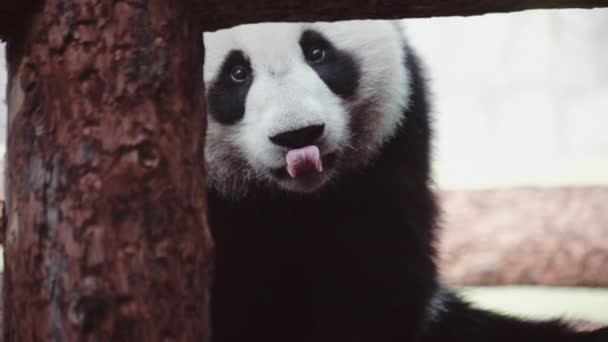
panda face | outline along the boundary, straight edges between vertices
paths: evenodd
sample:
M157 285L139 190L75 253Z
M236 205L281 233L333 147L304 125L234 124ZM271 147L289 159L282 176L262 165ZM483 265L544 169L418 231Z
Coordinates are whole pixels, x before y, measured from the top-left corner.
M206 49L204 73L208 111L208 126L205 152L209 186L229 196L242 196L253 185L291 192L304 193L315 192L347 170L359 167L371 161L382 145L395 132L407 103L409 78L404 66L404 53L399 32L391 23L375 21L355 21L339 23L289 24L254 24L205 34L204 38Z

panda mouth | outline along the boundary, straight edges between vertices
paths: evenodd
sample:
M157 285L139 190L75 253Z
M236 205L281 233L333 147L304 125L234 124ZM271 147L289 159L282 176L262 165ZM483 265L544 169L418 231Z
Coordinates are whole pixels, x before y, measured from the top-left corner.
M308 147L301 150L288 152L288 156L286 157L287 165L283 167L274 169L271 172L274 176L280 179L286 179L291 178L295 179L312 175L319 174L332 168L335 164L337 157L336 153L330 153L320 157L316 157L315 155L319 151L307 150Z

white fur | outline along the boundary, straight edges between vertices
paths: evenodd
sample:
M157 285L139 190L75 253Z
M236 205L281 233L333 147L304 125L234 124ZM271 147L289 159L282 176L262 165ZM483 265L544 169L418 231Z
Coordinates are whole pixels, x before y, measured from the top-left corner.
M356 168L366 164L373 158L384 142L392 136L399 124L410 95L409 76L404 66L405 56L401 34L391 22L377 21L349 21L351 22L298 24L274 23L246 25L203 35L206 49L204 72L204 81L208 85L215 79L228 52L232 50L242 50L249 59L253 70L253 82L247 96L244 117L235 124L221 124L209 116L205 151L210 185L227 194L237 196L245 192L249 183L254 182L271 185L278 185L279 189L300 192L313 192L335 176L341 168ZM268 136L318 123L325 123L325 131L319 145L322 155L337 152L338 159L337 168L323 173L314 179L277 179L269 172L273 169L284 167L286 149L272 144ZM301 33L309 28L320 32L336 47L354 57L360 68L359 86L350 100L346 101L335 95L306 63L299 42Z

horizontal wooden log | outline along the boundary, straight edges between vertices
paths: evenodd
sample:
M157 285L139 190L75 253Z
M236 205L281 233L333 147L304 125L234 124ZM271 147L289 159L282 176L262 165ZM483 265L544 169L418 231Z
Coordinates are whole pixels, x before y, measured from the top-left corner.
M247 1L231 0L192 0L193 10L199 15L207 30L233 26L237 24L270 21L330 21L367 18L372 19L389 19L419 17L450 16L466 16L497 12L511 12L531 9L570 8L585 8L608 7L608 0L447 0L337 0L333 1L319 0L306 1L298 0L275 1L271 0L251 0ZM26 13L40 1L28 0L13 1L0 2L0 38L5 38L18 28L23 27Z
M34 8L39 2L38 0L0 0L0 39L7 39L12 34L22 29L27 26L28 13L32 12Z
M422 17L449 16L467 16L498 12L511 12L532 9L585 8L608 7L608 0L449 0L348 0L335 0L331 1L323 0L302 1L296 0L279 1L267 0L231 1L221 0L209 0L203 5L196 9L202 18L206 12L209 16L205 19L206 27L210 30L248 23L271 21L285 21L289 22L306 21L332 21L354 19L392 19Z

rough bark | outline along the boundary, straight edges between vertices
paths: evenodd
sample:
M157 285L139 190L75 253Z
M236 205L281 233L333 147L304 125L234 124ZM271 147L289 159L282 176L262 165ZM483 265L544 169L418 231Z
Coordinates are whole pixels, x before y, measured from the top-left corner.
M608 0L450 0L393 0L389 1L365 0L338 0L334 1L318 0L311 1L293 0L278 1L268 0L252 0L248 1L234 0L192 0L193 8L208 30L232 26L237 24L268 21L330 21L367 18L384 19L443 16L461 16L476 15L494 12L510 12L530 9L549 8L581 8L608 7ZM21 25L24 15L37 0L23 0L17 1L7 0L4 4L0 4L0 37L7 37L15 25Z
M186 1L46 0L38 11L34 12L26 29L11 36L7 50L9 66L9 119L7 187L7 207L8 221L5 237L4 301L5 305L5 341L207 341L207 263L212 242L206 226L204 194L203 139L205 126L202 84L202 32Z

